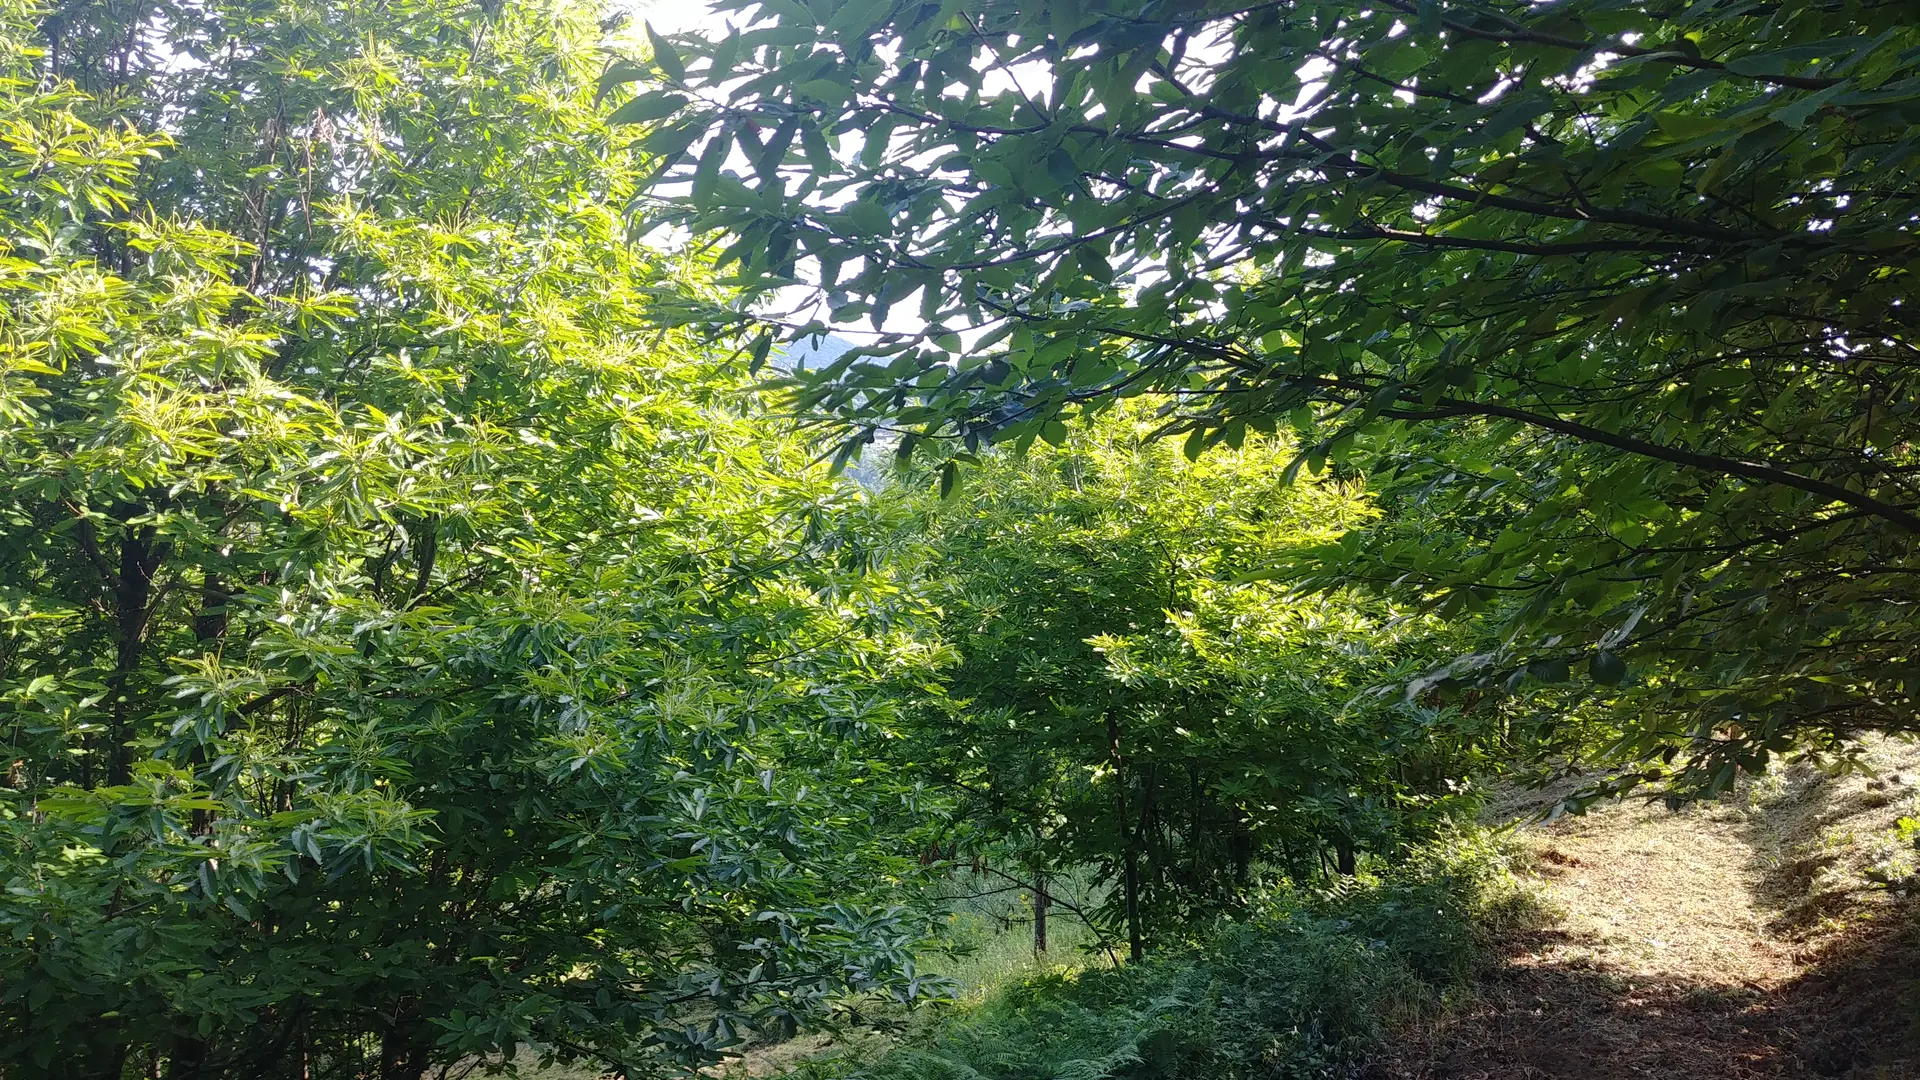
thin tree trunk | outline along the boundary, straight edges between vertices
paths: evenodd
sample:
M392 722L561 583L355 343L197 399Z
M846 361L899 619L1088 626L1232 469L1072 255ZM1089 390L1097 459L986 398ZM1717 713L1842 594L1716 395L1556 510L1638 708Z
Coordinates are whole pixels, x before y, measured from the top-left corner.
M1051 899L1048 889L1048 877L1044 870L1035 871L1033 894L1034 904L1034 949L1036 954L1045 954L1048 948L1048 917Z
M1123 873L1129 937L1129 956L1131 961L1139 961L1143 956L1143 940L1140 922L1139 884L1136 854L1130 841L1125 853Z
M213 650L226 633L228 593L217 574L210 571L204 573L201 590L201 605L193 624L196 641L203 651ZM196 809L191 812L190 832L197 837L211 834L214 818L208 810ZM205 747L197 746L190 752L190 766L196 770L206 762Z
M1143 942L1140 921L1139 880L1136 846L1136 830L1128 807L1127 780L1121 748L1121 734L1117 719L1109 709L1106 717L1109 742L1109 760L1114 773L1117 824L1121 832L1123 859L1123 889L1128 927L1130 960L1137 962L1143 957Z
M210 1048L207 1040L187 1035L175 1035L169 1055L166 1075L169 1080L187 1080L205 1075L205 1070Z
M120 569L115 583L116 665L109 682L111 714L108 734L106 782L110 786L125 785L131 780L131 758L128 744L132 701L132 680L140 662L146 622L151 600L151 576L154 569L149 542L152 530L128 525L121 541Z
M394 1018L394 1025L382 1034L378 1080L420 1080L427 1067L427 1047L421 1046L413 1002L407 1001L401 1005Z

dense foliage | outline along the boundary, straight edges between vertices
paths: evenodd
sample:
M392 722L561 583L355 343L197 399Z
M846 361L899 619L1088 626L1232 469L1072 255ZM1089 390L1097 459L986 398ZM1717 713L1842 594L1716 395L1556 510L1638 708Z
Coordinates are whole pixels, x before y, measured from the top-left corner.
M1920 497L1913 484L1914 266L1920 250L1920 30L1909 3L1444 0L1311 4L1173 0L897 3L884 0L733 1L736 29L667 56L642 113L663 119L646 145L679 162L659 189L675 219L730 236L721 258L752 292L803 284L841 319L885 332L803 382L802 403L866 440L885 425L954 463L990 444L1026 445L1076 411L1151 392L1193 452L1262 431L1293 434L1308 467L1354 456L1426 509L1301 571L1320 584L1369 580L1449 614L1491 612L1497 645L1462 656L1437 689L1504 687L1581 672L1582 695L1613 709L1619 757L1642 771L1716 792L1772 753L1865 728L1909 730L1914 709L1911 619ZM735 328L759 310L739 304L685 317Z
M914 657L890 642L892 620L912 608L858 543L865 502L808 465L812 453L763 422L739 374L643 321L655 296L702 288L702 270L631 245L621 215L641 163L599 118L595 12L533 3L489 9L422 0L345 8L331 4L0 7L0 619L0 730L9 763L0 805L0 1073L30 1076L419 1076L432 1067L521 1046L647 1074L660 1062L709 1060L746 1025L789 1029L846 991L911 994L915 921L894 905L912 848L847 828L902 797L859 747L886 734L873 681Z
M737 1048L835 1017L855 1024L951 987L924 969L950 902L1030 913L1041 953L1050 909L1078 918L1114 969L1031 984L870 1067L871 1076L1336 1076L1463 974L1502 885L1497 856L1458 833L1489 775L1610 756L1638 781L1715 792L1777 753L1913 723L1913 274L1920 249L1920 30L1898 2L1386 0L1371 5L1151 0L725 0L735 24L710 40L671 42L588 0L0 1L0 1076L441 1079L544 1061L627 1077L700 1075Z
M1366 499L1347 483L1285 484L1286 452L1263 438L1190 464L1139 415L1114 415L1020 460L989 459L962 499L928 500L928 598L940 606L945 642L956 654L936 693L910 702L902 730L916 761L959 792L960 830L949 842L1012 841L1015 865L1041 880L1050 869L1093 866L1109 890L1098 921L1138 956L1144 937L1174 938L1258 897L1261 872L1310 881L1326 871L1353 872L1359 851L1391 854L1472 804L1462 781L1484 767L1482 737L1456 709L1424 707L1379 688L1421 671L1439 651L1446 628L1374 601L1339 594L1289 600L1268 584L1242 584L1235 579L1303 547L1330 542L1374 515Z

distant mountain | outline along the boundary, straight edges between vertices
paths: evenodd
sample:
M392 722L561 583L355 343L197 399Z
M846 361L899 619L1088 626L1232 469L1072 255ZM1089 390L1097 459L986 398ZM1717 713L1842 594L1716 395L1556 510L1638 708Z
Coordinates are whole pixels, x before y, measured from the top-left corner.
M776 347L770 358L773 367L784 372L798 370L817 369L831 363L850 350L856 347L856 343L830 333L825 335L804 338L788 345Z
M770 356L770 366L784 374L799 370L816 370L832 362L856 347L856 343L834 334L806 338L775 349ZM845 475L869 491L882 489L892 482L891 458L899 442L898 435L884 431L848 464Z

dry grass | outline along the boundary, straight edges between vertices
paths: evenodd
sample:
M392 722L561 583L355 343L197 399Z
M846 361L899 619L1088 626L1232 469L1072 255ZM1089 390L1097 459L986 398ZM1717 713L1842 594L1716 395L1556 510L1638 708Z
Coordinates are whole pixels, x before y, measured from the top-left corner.
M1920 771L1920 746L1881 741L1865 749L1874 774L1830 776L1804 766L1751 786L1732 799L1675 813L1639 804L1617 804L1522 830L1545 901L1562 915L1557 927L1513 936L1505 962L1488 974L1477 997L1427 1030L1415 1032L1373 1066L1379 1080L1641 1080L1803 1080L1823 1076L1868 1080L1920 1080L1920 935L1913 907L1869 880L1911 872L1911 850L1893 836L1896 819L1920 810L1914 778ZM1500 809L1521 817L1565 793L1514 793Z
M1741 807L1749 826L1747 835L1762 875L1755 894L1760 904L1772 913L1772 930L1797 941L1817 942L1883 907L1892 895L1875 882L1903 878L1915 873L1914 847L1899 837L1896 826L1899 818L1920 815L1920 745L1882 739L1865 742L1860 760L1863 770L1832 776L1802 763L1752 784Z
M1641 979L1710 976L1717 982L1757 988L1775 985L1795 973L1789 949L1767 933L1768 916L1744 900L1760 885L1761 876L1736 827L1709 810L1673 811L1621 804L1539 829L1531 844L1538 860L1536 872L1548 885L1549 895L1566 910L1565 943L1552 954L1556 963L1605 964L1621 974Z

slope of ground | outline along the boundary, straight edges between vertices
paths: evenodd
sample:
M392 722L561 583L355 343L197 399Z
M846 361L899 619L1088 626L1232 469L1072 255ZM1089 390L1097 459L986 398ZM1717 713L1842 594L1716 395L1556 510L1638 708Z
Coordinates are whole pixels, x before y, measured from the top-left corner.
M1544 893L1562 916L1553 928L1528 932L1506 942L1507 955L1474 996L1426 1030L1414 1032L1372 1067L1376 1080L1630 1080L1811 1080L1920 1080L1920 927L1911 903L1874 883L1912 873L1912 839L1896 823L1916 811L1916 747L1881 742L1868 748L1869 772L1836 777L1803 767L1756 784L1732 800L1677 813L1633 803L1521 829Z

